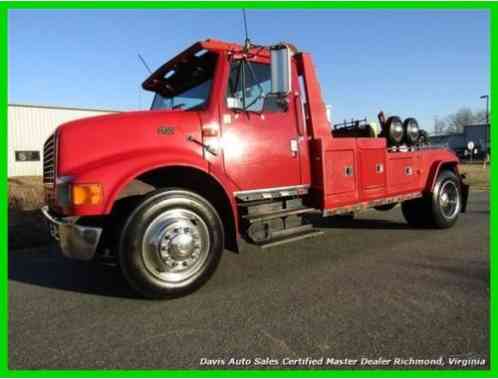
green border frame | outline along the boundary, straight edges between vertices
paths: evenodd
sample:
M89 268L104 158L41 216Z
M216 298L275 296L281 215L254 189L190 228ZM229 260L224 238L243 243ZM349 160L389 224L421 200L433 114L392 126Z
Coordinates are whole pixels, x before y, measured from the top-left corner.
M491 86L490 91L491 109L498 109L498 99L496 95L498 87L498 2L468 1L429 2L419 1L287 1L172 1L168 2L164 1L41 1L11 2L0 2L0 79L0 127L0 149L3 153L0 159L0 179L2 183L0 193L4 200L0 204L0 279L0 377L167 377L401 377L498 377L497 357L498 335L492 323L493 316L497 314L496 288L497 280L497 271L494 262L496 251L496 240L490 232L490 289L490 370L401 370L397 369L389 370L371 369L359 370L177 370L8 370L8 248L7 195L8 191L7 176L7 142L8 60L8 9L194 9L198 8L217 9L251 8L268 9L440 9L481 9L490 11ZM491 181L490 200L493 205L497 199L495 183L498 176L498 165L491 165ZM490 205L490 230L496 230L497 222L495 210ZM494 151L494 141L498 141L498 128L491 128L491 143ZM498 113L494 111L491 115L491 125L497 125Z

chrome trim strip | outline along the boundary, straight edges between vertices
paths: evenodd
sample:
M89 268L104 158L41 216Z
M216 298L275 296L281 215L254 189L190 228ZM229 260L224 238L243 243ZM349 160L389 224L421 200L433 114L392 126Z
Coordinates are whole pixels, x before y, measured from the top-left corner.
M241 191L237 191L233 193L234 195L235 196L256 194L270 192L276 192L292 190L297 189L308 189L311 187L308 185L297 185L295 186L280 187L270 188L260 189Z

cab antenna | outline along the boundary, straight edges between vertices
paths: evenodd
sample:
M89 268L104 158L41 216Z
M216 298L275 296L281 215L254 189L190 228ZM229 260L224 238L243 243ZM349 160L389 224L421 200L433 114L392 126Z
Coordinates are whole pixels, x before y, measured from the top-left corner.
M250 44L250 41L248 31L247 22L246 13L245 9L242 9L244 26L245 34L245 41L244 48L247 52L249 50L251 42Z
M140 53L138 53L138 57L148 71L150 75L151 73L152 75L152 72L150 68L147 64L143 57L142 57Z

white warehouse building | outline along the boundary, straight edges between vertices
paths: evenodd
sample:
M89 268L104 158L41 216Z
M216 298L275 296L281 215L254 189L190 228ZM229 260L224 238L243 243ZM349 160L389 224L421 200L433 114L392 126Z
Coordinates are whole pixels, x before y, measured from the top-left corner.
M72 120L88 117L101 115L116 112L109 110L105 110L48 106L25 105L19 104L8 104L8 177L21 176L42 176L43 145L46 140L55 130L59 125Z

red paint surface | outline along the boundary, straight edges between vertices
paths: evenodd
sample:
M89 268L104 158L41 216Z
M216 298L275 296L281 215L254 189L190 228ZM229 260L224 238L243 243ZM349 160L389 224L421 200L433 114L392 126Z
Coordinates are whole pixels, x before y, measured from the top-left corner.
M121 189L139 175L155 168L170 166L189 166L210 174L221 184L230 200L235 217L237 212L233 192L238 191L297 185L311 185L309 203L317 208L327 209L410 192L429 190L441 164L445 162L457 164L457 157L445 149L420 151L407 153L387 152L384 139L332 138L318 79L309 54L299 53L293 57L292 92L289 97L289 108L287 112L268 113L234 112L226 108L225 97L230 59L242 56L240 46L211 40L194 45L159 69L144 82L144 87L177 61L200 49L210 49L220 54L208 106L204 111L150 111L122 113L79 120L58 127L59 146L57 175L70 176L76 183L99 183L103 184L105 201L99 205L77 207L70 212L76 215L91 215L108 214ZM268 50L253 49L250 59L269 64ZM217 155L204 151L202 147L187 140L188 135L215 148ZM294 157L290 148L290 139L297 139L300 151ZM157 130L162 127L174 128L173 135L160 135ZM353 176L345 176L345 166L352 166ZM299 88L298 75L303 76L304 88ZM383 172L376 172L376 163L383 164ZM406 167L411 167L412 175L406 175ZM306 102L304 115L300 102ZM202 134L202 129L210 129L209 133Z

